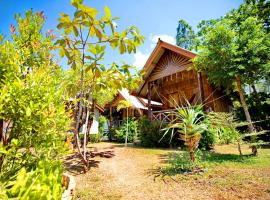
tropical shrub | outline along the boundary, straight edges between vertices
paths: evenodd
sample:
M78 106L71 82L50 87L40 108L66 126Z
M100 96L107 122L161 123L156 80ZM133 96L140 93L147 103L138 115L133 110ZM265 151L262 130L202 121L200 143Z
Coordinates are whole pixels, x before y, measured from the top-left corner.
M168 134L163 137L164 133L162 130L165 126L166 125L161 123L163 122L157 121L151 121L145 117L144 117L139 120L139 127L138 125L139 131L139 135L140 145L146 147L165 147L181 145L181 143L176 135L172 136Z
M1 140L0 151L0 182L3 198L24 199L59 199L62 193L61 182L62 171L61 162L55 161L64 155L66 150L65 138L71 123L68 112L65 105L65 86L63 81L64 72L58 65L53 62L51 53L53 36L48 33L46 36L42 35L42 28L44 24L45 18L42 12L34 13L30 9L23 18L20 14L15 16L18 23L17 32L15 26L11 26L12 39L4 42L0 44L0 71L4 73L0 81L0 123L5 122L6 127L0 129Z
M221 144L227 144L231 143L236 142L240 139L240 133L237 129L240 125L240 123L235 120L233 114L231 113L213 112L211 112L207 114L207 118L208 130L210 132L214 135L216 139L216 143Z
M207 128L207 126L205 122L205 117L201 106L194 106L190 105L187 101L188 107L180 107L175 110L171 115L173 115L174 119L168 126L164 128L165 132L164 135L166 135L170 130L174 131L176 129L179 134L180 139L183 140L189 152L191 161L195 163L195 152L198 148L201 137L201 135Z
M203 150L210 150L214 147L214 143L215 144L217 140L216 135L214 131L208 129L208 130L202 132L201 134L201 138L199 144L199 148Z
M99 132L102 136L104 133L104 127L107 122L107 118L106 117L101 115L99 118L99 126L98 130L99 128Z
M89 134L89 139L91 143L97 143L101 141L102 136L99 132L98 134Z
M188 152L184 151L185 152L174 153L170 154L168 159L168 163L169 165L164 169L163 169L166 173L170 174L187 173L192 173L197 169L201 169L197 171L201 171L202 161L201 163L202 157L202 152L198 151L195 152L195 158L196 156L195 162L193 162L190 160L190 156Z
M30 171L23 167L13 176L8 181L1 185L0 190L0 199L4 200L11 199L60 199L64 190L62 186L62 175L63 171L61 162L55 161L42 160L38 162L38 163L36 168Z
M138 132L138 124L137 120L130 118L128 120L128 142L133 142L135 137L137 136ZM114 131L114 135L112 136L117 140L115 141L123 143L125 142L127 127L127 119L120 127L113 130Z

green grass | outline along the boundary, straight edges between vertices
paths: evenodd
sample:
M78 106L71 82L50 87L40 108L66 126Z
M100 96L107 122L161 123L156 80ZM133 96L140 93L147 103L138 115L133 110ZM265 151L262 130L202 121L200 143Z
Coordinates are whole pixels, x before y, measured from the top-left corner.
M241 156L237 154L230 153L210 152L197 152L196 157L196 162L192 163L189 158L188 152L173 152L168 154L167 165L163 168L163 172L169 175L174 175L189 172L194 168L201 167L204 171L213 170L219 168L243 168L247 169L260 168L269 168L270 164L270 149L260 149L260 156L245 155Z
M259 156L255 157L248 154L241 157L240 155L234 153L230 153L226 151L224 153L219 151L214 153L205 152L198 156L198 154L196 163L191 163L189 160L188 154L184 152L172 153L168 154L168 158L165 166L157 168L155 172L156 177L158 176L164 179L169 179L169 177L174 180L179 180L182 184L189 185L194 184L198 187L208 188L219 197L216 198L229 199L248 198L264 199L269 198L270 194L270 149L259 149ZM190 172L195 168L199 168L203 169L203 172L195 173ZM228 195L225 198L224 195Z

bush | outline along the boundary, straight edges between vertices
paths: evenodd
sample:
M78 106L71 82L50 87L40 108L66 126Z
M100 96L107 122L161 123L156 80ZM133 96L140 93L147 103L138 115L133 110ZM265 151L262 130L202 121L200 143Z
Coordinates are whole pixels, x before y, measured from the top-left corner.
M89 135L90 139L89 139L91 143L97 143L101 141L102 135L98 133L99 134L91 134Z
M239 137L239 132L236 130L231 129L231 128L226 127L222 127L217 130L217 138L218 136L217 143L220 144L229 144L237 141Z
M189 173L194 172L195 169L201 169L202 166L203 168L202 161L202 152L200 151L196 151L195 156L196 157L195 162L193 162L191 161L189 153L186 151L178 153L173 153L169 155L168 162L169 164L163 171L168 174Z
M212 149L214 145L216 142L216 136L215 132L211 130L207 130L207 131L202 132L201 137L199 144L199 148L203 150L208 150Z
M0 75L0 123L6 122L8 126L5 131L5 137L1 137L0 152L1 161L0 164L0 199L60 199L62 191L61 180L62 172L61 163L54 160L62 158L67 149L65 143L66 134L71 128L71 112L67 112L68 108L66 107L67 93L65 78L65 73L51 58L52 43L53 43L51 36L42 34L42 28L45 22L43 16L30 10L25 13L25 18L21 15L17 15L18 29L12 36L10 41L4 41L0 43L0 71L4 73L4 76ZM21 45L26 43L30 45Z
M163 124L159 121L151 121L144 117L139 120L139 139L141 143L142 146L147 147L166 147L179 145L184 143L178 139L178 135L176 134L171 138L171 134L167 134L161 141L162 136L163 138L164 133L161 129L166 125Z
M104 133L104 125L105 125L107 121L106 117L105 117L101 115L99 118L99 125L98 130L99 128L99 132L102 136Z
M124 143L125 141L127 126L127 121L125 121L120 127L116 128L114 128L110 129L110 134L111 138L117 141L117 142ZM138 131L138 124L137 120L133 119L130 118L128 121L128 142L133 142L136 137L137 137Z
M213 135L213 141L214 143L223 144L228 144L236 141L240 138L240 134L238 130L237 131L237 126L239 126L239 122L236 121L232 113L213 112L209 112L211 113L208 113L207 118L208 128L209 134Z
M39 161L36 169L30 171L23 167L12 177L0 188L0 199L6 200L11 198L18 199L60 199L64 190L62 186L62 175L63 171L61 162L55 161L41 160L43 161Z

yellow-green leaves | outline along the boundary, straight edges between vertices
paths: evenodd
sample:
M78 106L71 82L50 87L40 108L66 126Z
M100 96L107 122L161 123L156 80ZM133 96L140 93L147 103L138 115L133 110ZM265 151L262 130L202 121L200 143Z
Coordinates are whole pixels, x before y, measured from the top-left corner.
M30 107L27 107L26 110L26 116L29 117L31 116L31 111Z
M73 31L75 36L77 37L79 34L78 30L76 26L73 26Z
M128 108L132 106L132 103L130 101L126 100L122 100L120 101L119 102L117 107L117 111L119 111L124 108Z
M123 54L126 52L126 48L124 40L120 40L119 43L119 51L122 55Z
M83 0L71 0L71 3L74 7L79 8L77 7L83 3Z
M106 6L104 6L104 10L105 16L108 20L109 19L111 18L111 13L110 9Z
M131 66L123 64L123 68L113 64L105 67L103 62L107 46L117 50L122 54L136 52L136 48L143 43L144 37L140 35L137 27L133 26L127 28L119 32L115 31L114 22L117 18L112 16L110 9L106 6L104 8L104 16L98 16L98 11L94 8L89 7L79 0L75 0L70 3L77 8L72 17L67 18L65 14L60 15L63 19L59 20L60 24L57 27L63 31L62 38L55 43L60 49L59 53L61 57L63 56L67 58L69 64L76 75L78 81L72 82L78 87L73 87L77 90L76 94L81 93L88 95L89 91L89 88L93 88L93 97L98 99L98 95L103 93L105 89L114 93L119 89L123 87L127 87L129 88L137 85L137 74L133 76L130 72Z
M64 13L61 13L60 16L62 16L58 19L59 23L57 26L58 29L67 28L69 25L70 27L71 21L70 16Z

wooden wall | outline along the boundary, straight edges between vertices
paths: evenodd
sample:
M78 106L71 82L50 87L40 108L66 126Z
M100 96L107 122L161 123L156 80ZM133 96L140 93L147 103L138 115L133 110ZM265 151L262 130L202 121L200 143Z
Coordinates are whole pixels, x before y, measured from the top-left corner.
M159 77L159 79L153 80L153 78L150 78L154 86L152 88L152 100L158 101L163 103L163 109L169 109L174 108L177 106L182 106L186 105L186 99L193 105L200 103L200 95L198 73L192 69L192 65L190 66L191 61L188 63L185 57L184 60L181 56L174 53L165 53L157 64L157 69L154 69L153 72L152 77ZM208 81L206 75L203 75L202 78L204 94L204 100L205 109L209 111L228 111L228 102L226 98L219 98L224 95L221 91L213 87ZM180 70L171 71L170 75L168 75L168 68L175 69L177 64ZM180 58L176 58L177 55ZM170 59L172 60L170 63Z

